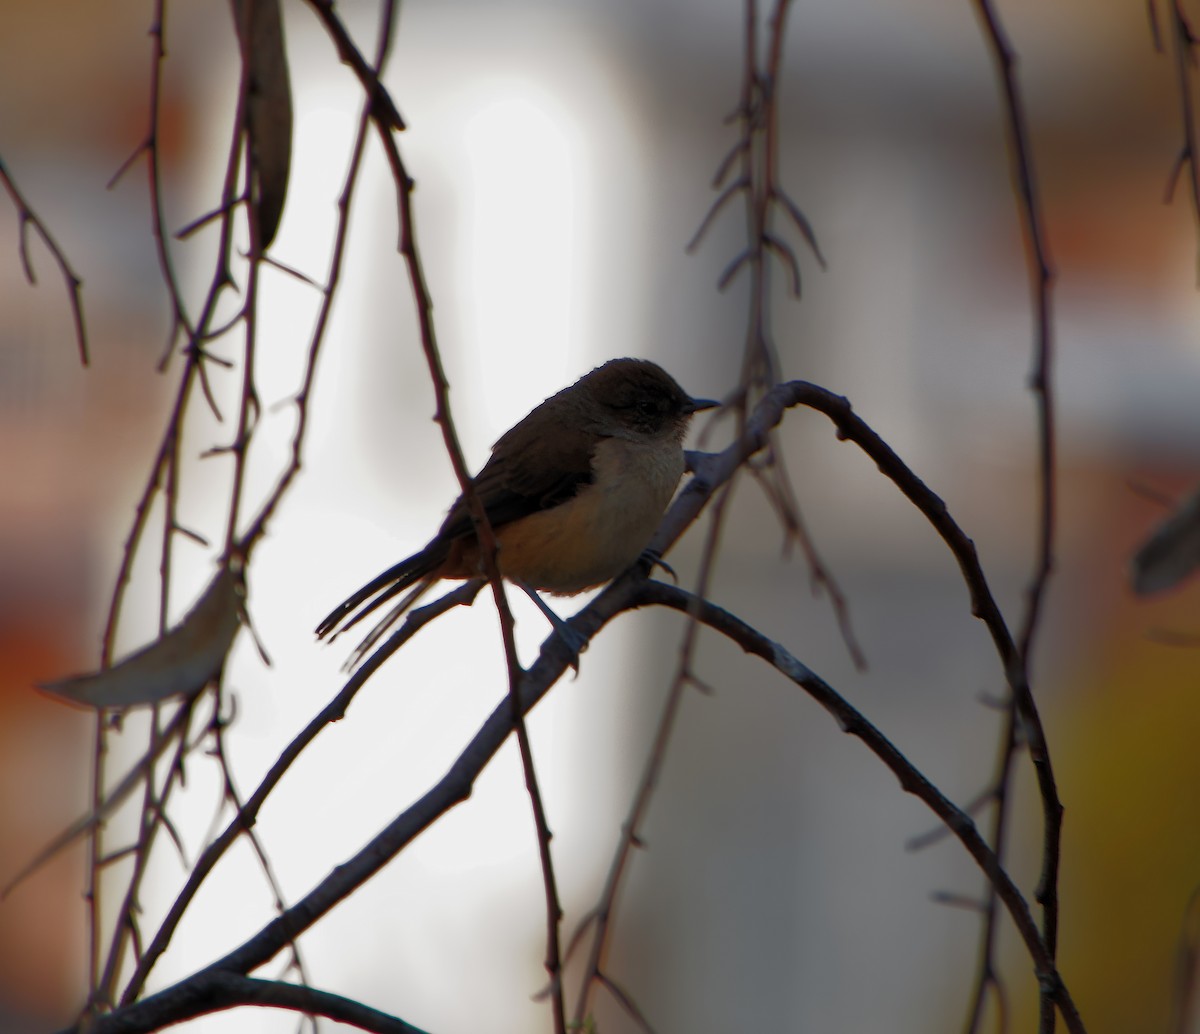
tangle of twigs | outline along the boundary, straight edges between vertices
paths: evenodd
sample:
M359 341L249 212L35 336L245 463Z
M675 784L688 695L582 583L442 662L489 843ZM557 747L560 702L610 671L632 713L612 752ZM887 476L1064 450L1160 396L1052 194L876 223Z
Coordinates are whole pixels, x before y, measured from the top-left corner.
M618 579L569 622L574 631L589 640L617 614L652 603L681 610L761 658L805 690L834 715L840 728L860 738L900 780L902 787L929 806L981 868L1017 928L1045 993L1072 1034L1085 1031L1077 1009L1020 891L967 813L956 807L861 714L789 652L731 614L690 593L648 580L637 568ZM195 1013L199 991L222 976L247 977L364 884L438 818L469 797L475 781L516 727L510 698L499 703L441 780L292 906L222 958L164 990L127 1004L92 1021L95 1034L147 1031ZM1020 679L1019 667L1009 663L1017 648L991 593L972 544L947 511L943 502L850 407L846 400L806 382L789 382L767 392L748 419L744 433L720 453L695 456L696 474L673 505L651 548L665 552L698 517L752 454L762 449L789 406L805 405L828 416L841 439L854 443L925 517L953 554L972 597L974 612L988 627L1006 679ZM214 845L227 844L247 826L290 764L324 727L342 715L354 695L382 663L445 608L472 599L480 584L469 582L437 602L412 614L351 677L341 692L292 743ZM557 634L549 636L537 661L521 676L518 693L521 714L526 716L565 672L572 656ZM208 870L223 848L210 848L198 861L195 871Z

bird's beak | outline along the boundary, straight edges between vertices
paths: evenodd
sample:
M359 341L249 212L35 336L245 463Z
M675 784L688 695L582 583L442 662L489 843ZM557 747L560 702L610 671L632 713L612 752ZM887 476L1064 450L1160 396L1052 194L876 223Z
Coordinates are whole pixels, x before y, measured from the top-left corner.
M700 411L719 407L722 404L716 400L691 398L685 406L684 411L685 414L691 414Z

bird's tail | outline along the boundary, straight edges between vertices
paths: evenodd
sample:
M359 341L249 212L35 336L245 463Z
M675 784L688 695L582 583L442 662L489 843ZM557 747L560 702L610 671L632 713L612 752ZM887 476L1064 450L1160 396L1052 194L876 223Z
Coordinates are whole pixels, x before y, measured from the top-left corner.
M316 634L319 639L333 640L390 601L416 585L415 590L403 598L371 632L357 649L351 661L352 666L376 642L390 624L413 604L435 579L434 574L445 558L443 550L427 549L392 566L363 586L331 611L317 626Z

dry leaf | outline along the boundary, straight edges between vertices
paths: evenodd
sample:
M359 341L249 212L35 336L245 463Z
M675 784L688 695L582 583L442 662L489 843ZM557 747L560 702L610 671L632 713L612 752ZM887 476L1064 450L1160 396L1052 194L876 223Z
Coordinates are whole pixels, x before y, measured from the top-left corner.
M264 253L273 240L282 216L289 179L293 116L289 76L279 0L232 0L233 14L244 60L248 62L248 92L246 116L253 184L256 188L259 223L257 236L259 249Z
M66 700L98 708L121 708L156 702L173 696L195 694L219 674L239 626L245 588L240 563L236 568L223 566L200 598L179 624L162 637L109 668L56 681L39 683L39 687Z
M1132 562L1131 581L1135 594L1146 595L1165 590L1176 585L1200 566L1200 489L1187 499L1159 525L1138 551Z

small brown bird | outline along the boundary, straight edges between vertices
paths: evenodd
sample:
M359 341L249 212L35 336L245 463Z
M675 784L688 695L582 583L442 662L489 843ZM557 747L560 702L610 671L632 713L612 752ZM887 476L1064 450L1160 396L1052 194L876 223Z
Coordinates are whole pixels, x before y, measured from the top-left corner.
M719 403L691 398L663 369L647 360L624 358L608 361L540 404L496 442L488 461L472 483L496 537L500 574L528 593L562 632L565 628L534 591L571 595L607 582L631 566L643 554L684 472L683 440L692 414ZM464 498L458 497L436 536L420 551L387 569L345 600L316 627L318 638L333 638L406 590L413 589L372 631L357 650L352 663L361 657L394 621L437 579L472 579L483 575L482 557Z

